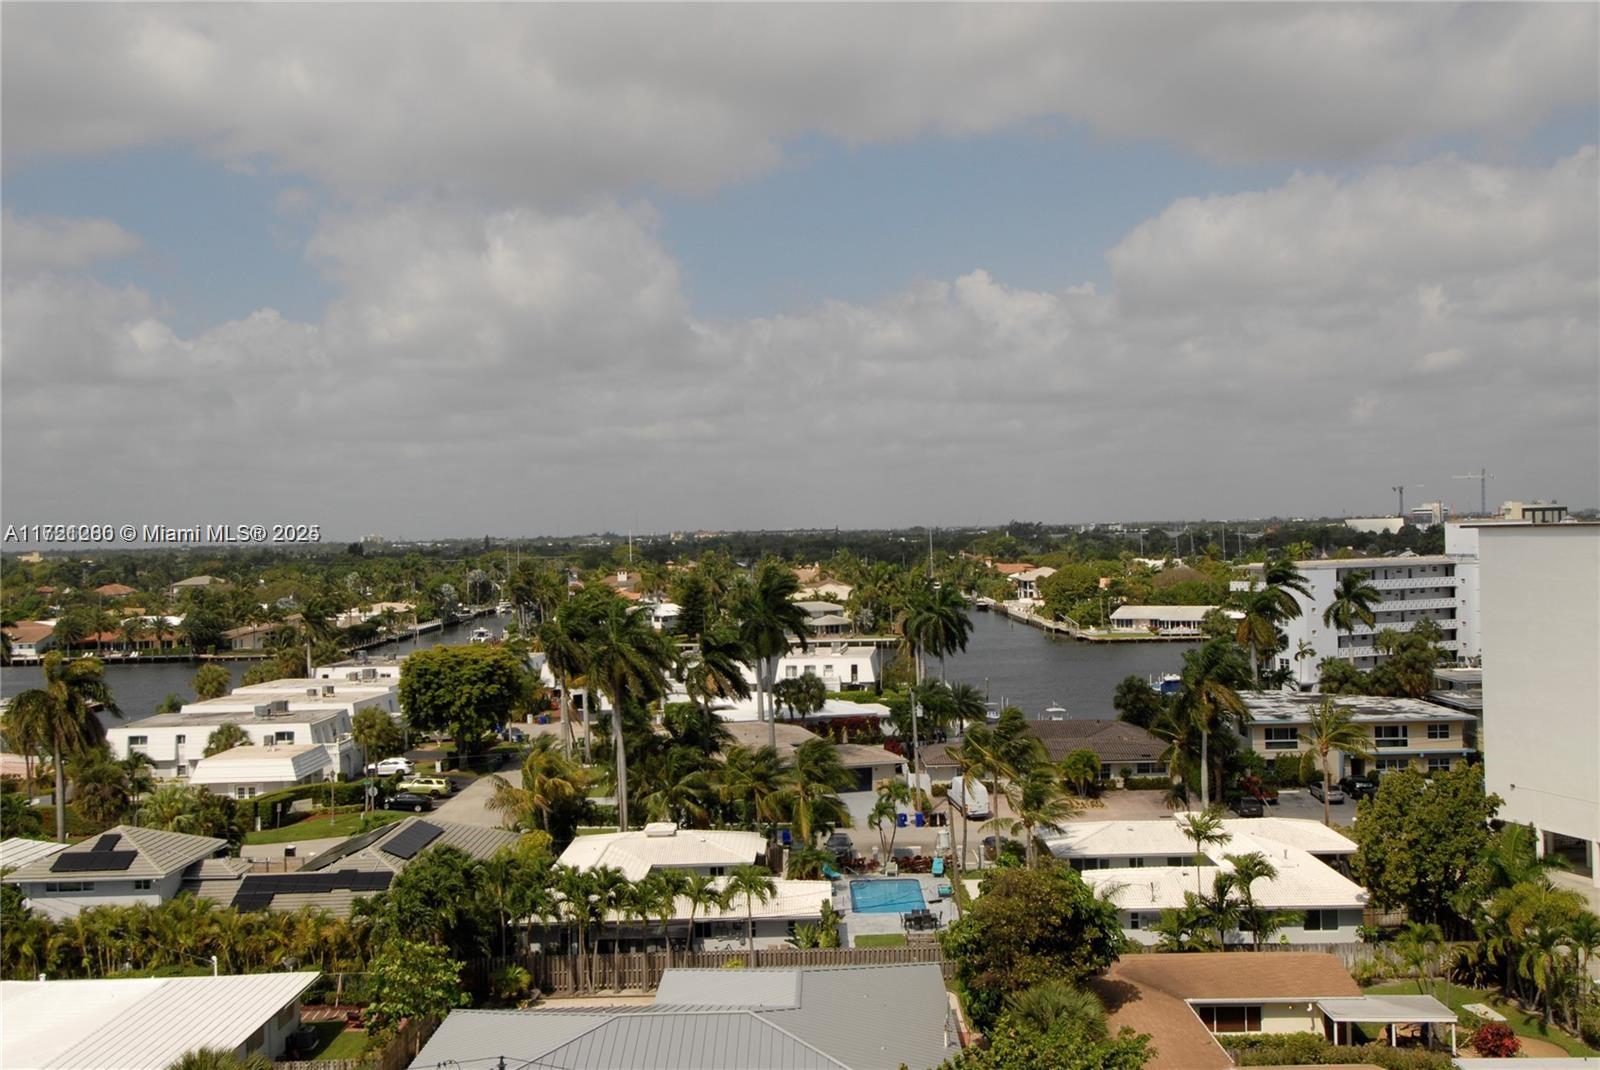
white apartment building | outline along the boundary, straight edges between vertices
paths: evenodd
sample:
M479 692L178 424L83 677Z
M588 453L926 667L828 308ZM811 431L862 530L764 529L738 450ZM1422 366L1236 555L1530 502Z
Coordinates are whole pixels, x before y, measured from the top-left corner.
M1483 652L1488 662L1482 679L1486 789L1504 799L1499 818L1535 827L1543 850L1559 850L1573 867L1600 885L1600 525L1571 523L1541 525L1486 524L1477 528L1482 564Z
M1451 709L1437 703L1408 698L1332 695L1336 707L1350 712L1352 721L1369 734L1372 759L1353 757L1339 751L1329 756L1333 778L1366 773L1384 773L1410 769L1428 773L1448 771L1469 760L1478 751L1478 720L1472 713ZM1306 693L1241 691L1239 695L1247 711L1246 744L1269 762L1282 755L1299 758L1310 749L1305 734L1310 718L1325 697Z
M1319 679L1319 664L1325 657L1353 660L1356 668L1367 671L1385 659L1374 646L1376 633L1385 629L1408 631L1421 620L1430 620L1444 632L1441 645L1462 660L1478 657L1477 556L1448 553L1441 555L1306 560L1294 563L1305 577L1310 597L1294 594L1301 615L1280 625L1288 641L1277 656L1276 667L1289 669L1298 687L1313 688ZM1376 620L1372 628L1357 622L1355 631L1346 633L1324 623L1323 618L1343 577L1354 572L1365 573L1369 584L1378 590L1381 600L1372 606ZM1245 578L1231 582L1232 590L1243 591L1260 582L1261 565L1247 566ZM1310 646L1310 656L1296 657L1303 644Z
M353 718L360 709L377 708L396 718L399 714L396 685L385 681L356 682L307 679L284 679L238 688L227 696L186 704L177 713L165 713L108 728L108 744L118 760L137 750L151 759L155 776L164 779L188 779L203 758L210 735L224 724L238 725L257 747L281 747L316 744L326 752L328 776L359 776L362 764L360 750L351 737ZM240 785L235 797L250 797L260 793L259 787Z
M385 683L397 686L400 678L401 668L405 655L390 657L358 657L314 668L313 675L317 681L341 681L364 684Z
M1222 822L1229 839L1219 847L1208 847L1197 868L1195 848L1176 819L1066 823L1057 834L1043 837L1052 854L1067 861L1091 887L1110 896L1117 907L1125 936L1148 947L1159 942L1152 928L1164 910L1179 909L1198 888L1209 895L1217 873L1233 870L1225 856L1259 852L1279 871L1276 879L1256 881L1251 890L1257 903L1268 909L1296 914L1280 935L1291 944L1337 944L1358 942L1367 893L1332 866L1355 852L1356 844L1312 819L1257 818ZM1250 934L1236 930L1227 935L1229 945L1249 944Z

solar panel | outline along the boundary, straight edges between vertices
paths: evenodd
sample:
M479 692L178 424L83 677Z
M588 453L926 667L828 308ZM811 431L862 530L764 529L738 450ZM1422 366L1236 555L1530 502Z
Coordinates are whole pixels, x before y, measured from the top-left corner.
M443 830L424 821L419 820L394 836L381 847L382 851L398 858L409 860L434 840L443 834Z
M318 894L344 890L355 892L375 892L385 890L392 881L393 874L385 872L366 872L351 870L333 872L304 872L282 875L246 876L233 900L233 907L242 911L268 909L278 894Z
M116 849L122 838L120 834L105 834L99 837L92 850L96 852L108 852Z
M102 871L113 872L127 870L137 858L137 851L107 851L92 850L85 852L64 852L56 856L51 865L51 872L87 872Z

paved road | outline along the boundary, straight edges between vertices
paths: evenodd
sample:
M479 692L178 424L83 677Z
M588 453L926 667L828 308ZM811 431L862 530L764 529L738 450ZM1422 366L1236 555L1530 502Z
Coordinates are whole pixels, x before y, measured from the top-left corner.
M467 787L438 805L433 813L441 820L467 825L498 828L503 826L503 815L488 809L487 804L495 789L492 776L485 775L477 778ZM501 770L500 774L517 787L521 784L520 770L514 767Z

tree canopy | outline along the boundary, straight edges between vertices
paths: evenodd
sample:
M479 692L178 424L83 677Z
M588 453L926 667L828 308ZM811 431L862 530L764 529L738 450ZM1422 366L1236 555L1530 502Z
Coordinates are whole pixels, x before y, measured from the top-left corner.
M454 740L460 753L472 753L481 747L487 737L511 719L512 712L532 694L534 683L513 652L500 646L474 645L470 646L437 646L412 653L403 662L399 687L400 704L410 724L419 729L446 733Z

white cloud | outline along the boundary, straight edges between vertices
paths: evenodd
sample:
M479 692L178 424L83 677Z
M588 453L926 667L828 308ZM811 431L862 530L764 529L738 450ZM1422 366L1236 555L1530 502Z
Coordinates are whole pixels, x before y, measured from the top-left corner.
M1463 451L1496 461L1501 478L1580 498L1597 483L1599 254L1579 247L1595 230L1593 149L1544 169L1487 168L1445 158L1344 181L1308 174L1255 194L1175 204L1130 232L1112 251L1113 289L1023 290L981 271L917 285L870 305L837 300L795 314L724 323L695 317L648 208L606 203L578 212L482 211L448 198L418 199L324 218L310 254L341 292L318 323L289 322L270 309L182 338L142 294L52 273L7 281L4 416L8 508L45 516L93 500L117 516L186 522L196 501L221 513L321 520L341 532L569 531L573 528L972 521L1021 513L1051 517L1217 515L1216 479L1237 473L1243 509L1314 509L1329 499L1381 503L1394 464L1423 474L1461 467ZM1183 277L1205 281L1205 302L1184 295Z
M261 161L350 190L480 190L547 205L631 193L649 185L702 191L773 167L788 140L815 132L853 143L984 133L1035 120L1080 122L1109 137L1162 139L1223 161L1336 161L1380 157L1451 134L1516 137L1564 105L1593 106L1598 15L1593 5L1124 5L832 6L232 5L28 5L7 9L3 72L7 153L100 151L167 142L198 143L237 167Z
M140 239L113 222L105 219L77 219L38 215L17 217L8 210L3 214L3 231L0 235L0 247L3 251L4 271L8 274L23 275L46 269L79 269L100 261L128 255L141 247Z

